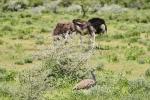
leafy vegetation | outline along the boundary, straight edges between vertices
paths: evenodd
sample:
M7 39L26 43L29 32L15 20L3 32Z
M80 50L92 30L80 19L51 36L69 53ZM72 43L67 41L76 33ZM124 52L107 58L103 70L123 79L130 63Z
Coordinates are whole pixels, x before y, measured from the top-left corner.
M0 0L0 99L3 100L55 100L97 100L102 99L107 100L111 99L114 100L118 99L139 100L147 100L150 96L150 65L150 24L150 4L149 0L128 0L124 1L116 0L72 0L74 1L68 0ZM105 19L108 29L107 34L96 36L96 46L92 51L88 47L88 38L85 36L83 40L83 48L80 48L79 39L78 35L68 40L67 45L63 40L53 44L52 34L53 30L58 22L67 21L77 18L83 18L85 21L93 17L99 17ZM75 84L81 80L90 77L89 71L92 69L96 70L95 71L97 82L96 86L88 90L74 91L72 89Z

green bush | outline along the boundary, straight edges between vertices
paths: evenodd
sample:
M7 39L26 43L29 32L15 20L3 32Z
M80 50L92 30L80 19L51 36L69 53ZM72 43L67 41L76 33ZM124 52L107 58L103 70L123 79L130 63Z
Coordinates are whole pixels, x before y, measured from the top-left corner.
M145 3L143 9L150 9L150 2L146 2L148 3ZM148 1L149 0L147 0L147 1Z
M9 1L3 5L2 9L4 10L2 11L17 11L21 9L26 9L28 6L28 1L26 0L17 0L11 1L12 0Z
M110 41L111 41L111 38L107 35L100 35L96 36L96 39L100 41L105 41L103 40Z
M30 69L21 71L19 74L18 79L19 79L18 88L16 86L17 91L15 91L15 94L18 95L13 97L13 98L18 100L22 99L20 100L30 100L28 99L35 100L33 99L37 100L41 100L42 98L41 99L43 91L45 91L51 87L48 85L49 83L43 79L47 78L46 77L47 73L41 70L41 67L38 68Z
M139 38L138 42L143 45L148 46L149 44L148 40L149 41L150 40L140 39Z
M145 64L146 63L144 58L139 58L138 61L139 64Z
M138 58L140 59L137 59L140 64L146 64L144 63L150 64L150 56L145 56L147 55L140 57Z
M35 38L35 35L31 34L28 36L31 38Z
M17 30L19 34L16 35L25 35L23 36L31 34L33 31L33 27L24 27L26 28L19 29Z
M14 85L9 85L6 83L1 83L0 86L0 99L5 100L9 100L13 99L14 96L15 98L15 93L13 92L17 92L14 90L16 90Z
M147 50L150 51L150 45L148 45Z
M14 87L18 90L14 93L18 96L14 96L14 98L19 100L21 99L25 100L30 99L34 99L39 100L43 99L43 94L47 89L51 90L51 88L56 88L62 87L67 84L70 84L75 81L84 77L89 68L88 69L87 63L90 56L92 52L91 51L85 52L79 50L81 49L74 49L77 48L72 45L74 44L68 44L64 45L65 43L65 41L61 42L61 43L54 46L56 47L52 48L49 49L47 47L46 50L48 52L42 51L41 52L39 56L43 56L44 53L45 55L44 59L45 58L46 58L41 66L36 67L26 70L21 71L18 75L20 75L16 78L19 80L19 84L18 87Z
M131 31L131 30L125 34L124 35L125 38L136 37L140 36L140 32L137 32L134 30Z
M44 4L44 0L29 0L29 5L33 7L36 7Z
M150 77L150 68L148 68L145 72L145 76Z
M41 31L41 33L49 32L49 29L45 28L42 28Z
M15 64L20 65L24 65L24 61L23 60L19 60L15 62Z
M139 92L144 90L146 85L146 80L144 79L136 79L138 80L129 81L129 93L132 93L130 94L134 93L133 94L136 93L139 91Z
M116 34L111 37L114 39L123 39L124 37L124 35L122 34Z
M17 43L15 44L14 45L14 49L16 53L20 53L20 54L24 51L23 46L21 43Z
M136 46L132 46L128 48L125 50L125 56L127 60L136 60L139 56L144 54L145 52L143 49Z
M101 46L96 46L95 49L100 50L109 50L113 48L108 45L99 45Z
M19 17L22 18L29 18L33 16L29 13L27 12L21 12L23 13L19 13Z
M139 39L139 37L132 37L126 40L130 43L134 43L138 41Z
M0 37L3 37L4 34L2 33L0 33Z
M29 25L33 24L32 23L32 21L30 20L26 20L26 24Z
M39 36L37 37L36 38L36 44L42 45L43 43L44 45L44 40L45 40L43 36Z
M25 35L23 34L19 34L18 37L18 39L24 39Z
M92 52L88 51L87 51L84 53L80 51L76 48L72 47L72 45L75 45L70 42L69 43L71 44L66 45L63 44L65 43L58 43L61 44L55 47L56 48L54 52L53 50L53 53L51 53L49 58L47 59L45 63L45 67L51 70L52 74L56 77L60 78L69 77L72 81L82 78L80 77L84 77L84 74L87 70L88 66L86 66L87 61ZM75 52L72 52L73 51Z
M61 6L65 7L69 7L72 3L72 1L68 0L61 0L60 5Z
M5 68L0 68L0 81L11 81L15 79L16 73L16 72L9 70L3 69Z
M9 25L4 25L1 29L1 31L13 31L13 27Z
M118 56L114 53L112 54L107 55L108 61L111 62L118 62L119 61Z
M0 40L0 44L1 46L4 42L1 38Z
M32 63L33 61L33 57L31 56L27 56L29 57L24 58L24 63Z
M100 71L104 70L104 64L99 64L96 66L96 70Z

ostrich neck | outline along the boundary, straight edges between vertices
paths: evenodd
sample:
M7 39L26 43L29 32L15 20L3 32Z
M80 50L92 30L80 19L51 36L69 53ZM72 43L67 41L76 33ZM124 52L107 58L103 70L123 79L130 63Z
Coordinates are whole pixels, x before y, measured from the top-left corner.
M96 78L93 72L91 72L92 77L95 82L96 80Z

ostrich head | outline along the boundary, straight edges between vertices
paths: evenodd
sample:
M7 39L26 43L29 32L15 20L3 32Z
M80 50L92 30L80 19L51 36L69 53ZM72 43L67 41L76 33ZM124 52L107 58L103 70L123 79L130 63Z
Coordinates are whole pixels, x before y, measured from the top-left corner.
M103 23L100 27L100 28L102 31L102 33L106 33L107 31L106 25L104 24Z

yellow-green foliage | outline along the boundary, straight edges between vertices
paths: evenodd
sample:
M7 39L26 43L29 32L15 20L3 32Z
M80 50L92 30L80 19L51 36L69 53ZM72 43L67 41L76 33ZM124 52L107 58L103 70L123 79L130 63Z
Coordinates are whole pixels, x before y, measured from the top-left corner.
M148 0L129 0L123 1L113 0L98 0L97 5L102 4L102 6L107 3L111 6L112 3L119 4L122 6L137 8L142 10L126 8L128 9L120 13L111 11L99 11L100 7L97 11L86 12L87 16L83 20L87 20L93 17L97 17L104 18L108 27L108 31L107 34L96 36L96 46L93 50L89 50L88 45L88 38L83 36L83 48L80 48L79 39L78 35L69 40L69 41L66 45L63 40L54 44L52 34L53 30L58 22L69 22L73 19L82 17L79 11L73 12L65 11L70 4L80 4L81 6L80 0L74 1L63 0L57 5L52 4L55 1L40 0L1 0L0 2L4 11L0 10L0 66L7 67L3 69L0 68L0 99L5 99L12 100L10 99L18 100L22 99L27 100L39 99L56 100L96 100L105 99L103 100L112 99L116 100L125 99L145 99L150 98L149 70L150 58L150 23L150 10L140 8L148 8ZM89 69L95 69L97 81L97 85L91 89L86 91L72 91L73 86L83 78L90 78ZM49 8L48 2L57 7L57 13L52 13L51 8ZM83 0L84 4L87 8L93 4L94 2L87 0ZM9 8L8 6L13 1L15 5L21 4L22 8L15 8L16 6ZM41 11L41 6L46 8ZM12 68L16 71L11 71Z

